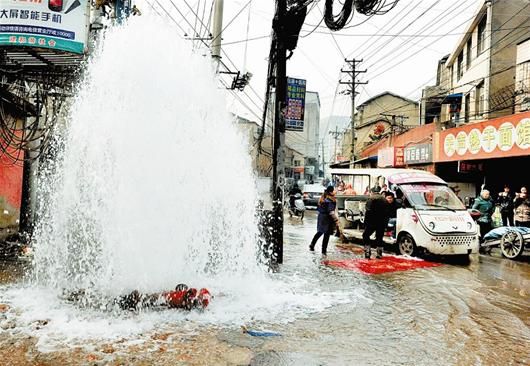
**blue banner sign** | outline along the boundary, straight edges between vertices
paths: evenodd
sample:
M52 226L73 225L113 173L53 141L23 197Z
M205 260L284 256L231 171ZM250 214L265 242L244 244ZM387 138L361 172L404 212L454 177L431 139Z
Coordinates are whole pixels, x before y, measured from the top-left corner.
M306 80L287 77L287 109L285 117L285 129L291 131L303 131L304 127L304 114L305 102L306 84Z

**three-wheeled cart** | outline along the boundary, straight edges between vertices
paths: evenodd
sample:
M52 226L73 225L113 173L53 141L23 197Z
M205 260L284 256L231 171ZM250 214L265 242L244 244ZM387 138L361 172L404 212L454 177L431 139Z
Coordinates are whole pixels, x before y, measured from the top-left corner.
M481 245L482 249L487 249L499 246L503 256L510 259L515 259L521 256L525 250L530 250L530 229L522 227L499 227L501 228L494 229L486 235L485 240Z

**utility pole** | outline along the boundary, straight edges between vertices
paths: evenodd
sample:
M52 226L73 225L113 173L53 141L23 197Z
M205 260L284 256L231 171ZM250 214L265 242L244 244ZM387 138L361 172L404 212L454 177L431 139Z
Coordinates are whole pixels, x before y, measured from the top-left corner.
M224 0L215 0L214 8L214 12L212 32L212 37L211 52L214 63L214 66L216 74L219 72L219 68L221 56L222 30Z
M345 70L341 69L341 72L348 74L351 74L351 81L345 82L339 81L340 84L345 84L350 86L349 92L351 96L352 109L351 114L351 129L352 133L351 140L351 145L350 164L355 160L355 97L358 93L355 88L359 85L364 85L369 82L361 82L357 81L358 74L367 72L367 70L357 70L356 68L357 64L363 62L363 59L358 60L354 58L350 60L346 59L345 58L345 62L349 64L352 70Z
M396 118L400 117L401 123L400 121L400 126L403 130L404 126L403 125L404 120L409 118L408 116L391 114L381 113L380 115L387 117L391 117L392 119L391 125L390 128L390 134L389 143L391 146L395 128L399 125L396 122Z
M276 47L275 54L275 103L273 133L273 149L272 153L273 173L273 237L273 257L278 265L283 263L283 190L285 182L285 153L284 149L285 143L285 118L284 114L286 106L287 92L286 59L286 35L284 30L286 25L287 17L287 0L277 0L277 6L276 13L273 25L275 42Z
M334 160L336 163L337 159L337 154L338 142L339 136L343 135L343 132L338 132L338 127L337 125L335 131L329 131L329 133L335 141L334 152Z
M28 142L28 146L24 153L22 187L22 199L20 211L20 231L23 235L23 241L26 243L32 235L35 223L35 218L37 202L37 173L39 168L38 151L40 147L40 142L33 139L33 141ZM40 113L39 108L37 104L37 113Z

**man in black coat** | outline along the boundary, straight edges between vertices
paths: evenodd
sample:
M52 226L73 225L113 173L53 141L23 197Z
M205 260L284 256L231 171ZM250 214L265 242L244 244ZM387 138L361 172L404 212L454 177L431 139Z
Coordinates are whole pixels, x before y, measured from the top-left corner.
M389 207L388 203L382 194L380 194L381 190L380 186L374 186L370 191L370 198L367 200L364 221L364 225L363 240L365 256L366 259L370 259L371 255L371 241L370 237L375 231L377 252L376 258L381 258L383 250L383 236L388 223Z

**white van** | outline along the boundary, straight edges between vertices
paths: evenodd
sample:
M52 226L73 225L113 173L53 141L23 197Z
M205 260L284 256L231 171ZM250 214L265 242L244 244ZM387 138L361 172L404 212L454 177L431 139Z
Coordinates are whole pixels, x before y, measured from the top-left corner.
M368 197L365 193L368 189L377 185L381 188L385 183L391 191L402 197L403 207L398 209L394 233L389 232L385 235L384 242L394 245L401 255L415 255L421 252L426 252L439 255L466 255L478 252L479 244L479 236L478 227L461 201L442 179L426 171L407 169L382 168L380 169L331 169L334 182L344 181L346 185L351 184L355 192L360 192L364 194L348 195L337 192L337 205L339 214L358 227L343 229L343 233L346 238L362 238L362 226L364 205Z

